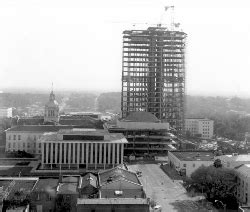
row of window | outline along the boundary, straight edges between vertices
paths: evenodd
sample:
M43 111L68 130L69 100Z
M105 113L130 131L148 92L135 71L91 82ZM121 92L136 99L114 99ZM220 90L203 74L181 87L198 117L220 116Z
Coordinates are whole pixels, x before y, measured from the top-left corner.
M13 140L21 140L21 135L17 135L13 134L15 135L10 135L8 136L8 140L12 140L13 137ZM41 137L41 135L37 136L38 135L34 135L33 138L33 140L36 140ZM30 137L31 137L31 136L30 135Z

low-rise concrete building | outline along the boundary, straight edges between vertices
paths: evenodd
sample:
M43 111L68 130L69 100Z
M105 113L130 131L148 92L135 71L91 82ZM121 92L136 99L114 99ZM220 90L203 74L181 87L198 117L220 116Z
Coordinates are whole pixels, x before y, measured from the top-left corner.
M186 119L185 120L185 132L187 132L187 131L191 133L191 135L196 136L201 136L201 138L206 139L210 139L213 137L214 125L214 121L209 119L201 118L188 118Z
M168 158L170 166L172 167L182 175L184 175L190 177L193 172L197 169L202 166L208 166L213 165L214 161L214 153L210 151L172 151L168 153Z
M4 107L0 107L0 118L11 118L13 115L13 109L11 108Z
M149 212L149 201L148 199L136 198L128 198L124 199L120 198L103 198L99 199L78 199L77 202L77 212L83 212L81 211L88 212Z
M33 154L41 154L41 144L40 139L42 135L46 132L56 132L60 130L61 129L69 129L73 127L71 126L66 126L60 125L56 126L52 125L26 125L22 126L17 126L10 128L6 130L6 142L5 151L8 152L18 151L18 150L27 152Z
M69 129L59 130L59 132L44 133L44 134L41 138L41 144L42 156L41 163L42 169L101 169L105 169L113 167L120 164L123 164L124 146L127 142L126 138L122 134L116 133L117 134L112 134L105 130L87 129Z
M250 164L244 164L240 166L235 168L236 174L237 172L237 182L238 186L237 187L236 196L240 204L241 205L245 205L250 206L250 200L249 196L250 192Z
M173 150L177 149L173 146L177 143L175 143L169 133L169 123L162 122L149 112L140 111L138 112L132 112L125 118L116 120L116 123L112 124L113 123L106 123L105 126L111 133L122 133L127 138L128 142L124 147L125 155L136 154L167 154L168 150Z
M241 155L235 154L231 154L233 155L225 155L217 156L216 159L220 159L223 167L228 168L234 168L243 164L250 164L250 155L246 154L239 154Z
M99 181L100 189L99 193L101 198L145 198L145 193L142 185L136 174L127 170L117 167L114 168L109 170L107 170L100 173L99 174Z
M33 190L31 197L30 209L31 211L42 212L51 212L55 210L56 192L56 191L58 184L58 179L51 178L47 178L45 179L39 179L34 189Z

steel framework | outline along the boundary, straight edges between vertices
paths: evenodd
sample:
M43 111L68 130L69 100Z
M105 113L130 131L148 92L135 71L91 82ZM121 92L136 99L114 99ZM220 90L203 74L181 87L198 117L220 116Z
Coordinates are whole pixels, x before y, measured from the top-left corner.
M184 128L185 79L185 53L186 33L179 31L171 31L163 27L150 27L146 30L128 30L123 32L123 58L122 65L122 88L121 103L122 117L126 117L131 111L145 111L153 113L159 120L169 122L171 126L181 133Z

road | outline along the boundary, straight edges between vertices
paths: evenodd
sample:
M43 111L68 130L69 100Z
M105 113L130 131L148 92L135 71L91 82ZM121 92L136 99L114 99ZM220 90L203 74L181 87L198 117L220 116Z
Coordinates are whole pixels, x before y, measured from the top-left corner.
M187 200L194 200L199 198L201 197L191 197L187 196L186 191L180 183L181 182L171 180L160 168L158 164L136 164L134 165L128 165L129 170L136 171L138 170L142 172L142 177L139 177L144 187L144 189L147 195L147 197L149 197L155 201L162 206L163 212L168 211L177 211L172 203L175 203L176 201Z

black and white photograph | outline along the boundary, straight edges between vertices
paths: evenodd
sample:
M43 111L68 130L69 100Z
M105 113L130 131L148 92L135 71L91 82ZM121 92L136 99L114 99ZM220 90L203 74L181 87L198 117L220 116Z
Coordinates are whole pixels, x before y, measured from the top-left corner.
M250 212L250 153L250 1L246 0L94 0L0 0L0 211L7 212L225 212Z

